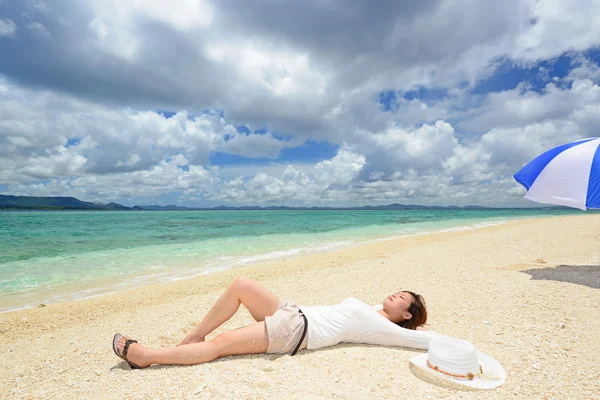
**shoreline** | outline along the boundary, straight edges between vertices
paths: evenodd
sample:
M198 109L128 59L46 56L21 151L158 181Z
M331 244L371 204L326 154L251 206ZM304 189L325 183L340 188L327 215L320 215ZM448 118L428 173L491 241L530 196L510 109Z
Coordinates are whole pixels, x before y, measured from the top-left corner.
M239 256L230 263L225 265L208 264L201 267L179 269L170 269L157 274L140 273L129 276L127 280L147 281L136 284L124 285L126 281L113 279L116 277L109 277L89 282L71 282L37 290L36 300L16 306L0 310L0 315L4 313L35 308L57 303L78 301L121 292L150 285L174 282L202 277L211 274L251 267L259 267L260 265L291 260L308 256L352 249L374 243L433 234L458 232L479 229L490 226L494 226L533 219L548 218L555 218L560 216L531 216L527 217L514 217L510 219L504 218L488 222L484 219L478 220L471 225L459 225L452 227L374 238L363 238L351 243L344 241L327 243L326 249L316 248L295 248L284 250L277 250L262 254ZM62 291L55 292L56 286L67 287L83 286L83 289ZM87 292L97 292L91 295L80 295ZM12 293L12 298L16 297L21 293ZM115 286L124 286L120 289L115 289ZM284 255L269 256L278 253ZM254 259L248 262L243 259Z
M45 307L0 313L1 366L7 373L0 375L0 397L25 398L124 398L443 398L452 399L557 398L594 399L600 391L600 372L597 368L596 354L600 354L600 290L586 285L546 279L533 279L524 271L552 269L560 265L597 265L600 235L597 231L600 215L584 215L529 219L476 229L406 237L357 247L224 271L182 281L156 284L84 300L49 304ZM413 349L344 344L317 351L301 351L295 358L268 354L228 357L211 363L184 367L159 366L132 371L111 352L110 341L115 331L130 335L151 347L174 346L196 324L233 279L242 275L257 281L283 298L295 300L301 305L335 304L351 295L375 305L392 292L406 288L424 295L428 306L430 330L470 341L480 350L497 359L507 371L507 381L501 388L483 392L455 391L423 381L409 371L408 359L422 352ZM244 309L207 338L253 321Z

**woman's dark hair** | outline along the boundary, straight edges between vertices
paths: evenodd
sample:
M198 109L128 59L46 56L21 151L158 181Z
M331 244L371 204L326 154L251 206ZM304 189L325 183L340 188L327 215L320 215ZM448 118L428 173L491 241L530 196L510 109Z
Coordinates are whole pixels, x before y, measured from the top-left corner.
M409 307L408 311L412 316L410 319L402 321L396 324L403 328L415 330L417 327L425 324L427 320L427 312L425 303L424 298L420 295L410 291L402 291L408 293L412 296L413 299Z

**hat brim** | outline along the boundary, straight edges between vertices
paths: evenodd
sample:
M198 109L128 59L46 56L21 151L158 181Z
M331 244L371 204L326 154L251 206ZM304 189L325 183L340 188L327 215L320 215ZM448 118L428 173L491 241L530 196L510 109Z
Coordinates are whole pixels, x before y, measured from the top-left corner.
M454 378L445 374L434 370L426 365L428 353L421 354L410 359L410 363L422 371L433 376L456 384L461 385L475 389L492 389L501 386L506 381L506 374L504 369L501 364L487 354L478 351L479 361L483 371L487 375L497 377L497 379L487 379L476 377L472 380Z

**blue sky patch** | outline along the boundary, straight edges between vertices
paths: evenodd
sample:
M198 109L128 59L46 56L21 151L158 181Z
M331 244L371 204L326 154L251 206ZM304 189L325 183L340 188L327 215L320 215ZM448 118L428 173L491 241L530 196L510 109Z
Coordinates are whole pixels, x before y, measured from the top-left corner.
M238 133L242 133L248 135L252 133L255 134L261 134L259 135L265 134L269 132L268 127L266 127L266 126L262 128L256 129L252 132L249 127L245 125L238 125L240 126L236 126L236 130Z
M392 111L393 107L395 110L394 103L396 102L397 98L396 91L392 90L386 90L379 93L379 103L380 103L382 107L382 111Z
M596 48L598 49L592 49L585 52L584 55L586 58L595 63L598 65L600 65L600 48Z
M477 84L472 91L473 94L480 95L486 94L492 92L500 92L514 89L519 84L525 81L531 83L531 90L541 93L548 82L549 82L555 77L562 79L567 76L571 68L572 57L568 54L564 54L559 57L551 60L539 62L532 67L522 67L509 60L504 60L492 76L488 79Z
M380 91L378 101L381 105L382 112L393 111L397 110L397 104L398 96L400 96L407 101L418 100L422 101L426 103L431 103L444 98L448 96L448 90L444 88L433 88L429 89L424 87L418 87L418 88L404 92L396 91L391 89Z
M442 99L448 95L448 90L444 88L434 88L428 89L423 87L419 87L416 89L404 92L402 96L404 99L409 101L417 99L427 103L428 102L434 101Z
M236 126L236 131L239 133L250 134L251 131L250 130L246 125L239 125L241 126Z
M157 113L168 119L172 118L176 113L176 112L162 110L158 110Z
M69 147L76 146L81 142L81 138L77 137L73 138L68 139L65 147Z
M222 118L223 118L225 114L223 110L215 109L205 109L201 111L199 115L218 115ZM163 110L158 110L155 112L161 115L167 119L171 118L177 114L177 111ZM192 120L196 114L194 114L188 113L188 119Z

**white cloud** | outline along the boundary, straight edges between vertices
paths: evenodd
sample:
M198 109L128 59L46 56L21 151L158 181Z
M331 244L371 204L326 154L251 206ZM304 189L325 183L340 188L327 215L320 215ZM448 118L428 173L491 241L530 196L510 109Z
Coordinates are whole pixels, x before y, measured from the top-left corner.
M135 23L135 19L141 16L145 16L150 19L160 21L181 30L187 30L198 27L206 27L210 25L213 19L214 11L212 6L207 1L199 0L174 0L167 3L160 0L130 0L126 1L106 0L99 1L91 1L94 15L116 21L123 25Z
M133 155L128 155L128 160L125 162L119 160L116 165L118 167L126 166L127 167L132 167L139 163L141 159L139 155L137 154L131 154Z
M7 36L7 37L14 36L17 30L17 26L16 25L11 19L6 18L4 19L0 19L0 37Z
M189 165L189 160L182 154L177 154L172 160L172 164L178 166L185 166Z
M275 138L269 133L264 134L234 134L230 139L219 146L218 150L233 154L254 158L269 158L274 159L278 158L280 152L283 148L290 147L295 147L296 143L287 143L281 140Z
M35 21L30 23L26 25L26 27L37 35L41 37L47 38L51 38L53 36L52 35L48 30L45 25L39 22Z
M188 171L184 171L172 163L162 162L148 170L125 173L117 173L101 175L84 175L75 177L52 179L49 183L23 184L11 185L11 192L19 195L42 196L71 196L90 201L102 201L107 202L118 198L137 197L155 197L165 193L180 191L194 193L208 191L215 185L215 178L211 171L200 166L190 166Z
M538 93L529 89L527 84L522 84L513 90L509 90L490 94L485 97L483 106L474 111L470 119L460 124L461 127L473 131L483 132L495 128L516 127L525 126L532 123L545 121L553 119L562 119L572 115L575 111L584 109L590 105L600 103L600 88L589 79L576 79L571 82L571 87L559 87L553 82L548 83L542 92ZM567 135L568 138L574 135Z
M29 163L21 167L18 172L33 178L44 179L51 178L57 176L68 176L79 172L88 160L73 150L58 146L52 149L48 149L43 156L33 156L28 159Z
M342 185L350 183L358 174L365 164L365 157L360 154L354 153L348 150L342 149L338 153L333 159L320 162L316 164L314 168L316 181L323 184L332 185Z
M574 59L575 67L571 69L567 78L569 80L585 79L589 79L595 81L600 81L600 66L597 64L592 62L588 59L584 57L580 56Z
M479 182L500 177L509 178L530 160L547 150L556 146L583 138L597 136L597 131L600 126L600 87L588 79L573 81L571 88L558 89L554 86L540 94L528 91L522 93L518 90L489 95L492 101L485 103L483 116L486 120L485 124L492 127L484 135L468 144L459 146L451 157L443 163L449 174L463 181ZM506 96L512 100L497 101L499 96Z
M129 109L113 108L78 100L66 95L23 89L0 79L0 182L9 183L34 180L42 177L66 177L72 174L102 174L127 171L146 170L174 157L176 165L208 165L210 152L219 150L247 157L276 157L282 147L301 144L295 141L287 142L279 141L269 133L262 135L241 136L216 112L191 117L186 111L180 111L170 118L153 111L138 111ZM68 169L63 165L67 157L72 157ZM228 143L225 137L234 137ZM73 145L68 145L68 140L73 140Z
M286 204L303 205L326 204L332 201L339 203L344 202L352 181L358 174L365 162L364 157L346 150L340 150L336 156L331 159L320 162L309 168L304 168L288 164L284 170L272 171L273 175L262 172L258 172L247 179L241 176L236 177L223 183L214 196L208 196L209 199L220 200L237 204Z
M392 127L381 133L375 134L369 137L378 150L379 149L388 154L387 159L393 159L400 165L424 166L434 164L438 164L440 159L443 159L451 155L458 143L454 135L454 130L451 125L443 121L438 121L433 125L425 124L413 131L404 130Z
M241 81L267 92L275 98L305 96L323 96L327 79L314 63L311 63L310 57L306 54L299 52L277 47L270 44L253 41L230 41L223 39L207 44L206 55L212 60L221 65L228 65L236 69L236 74Z
M137 24L148 22L158 22L183 32L187 32L210 26L213 20L214 10L208 2L200 0L177 0L166 2L159 0L130 0L126 1L110 0L89 1L91 17L86 27L92 32L101 48L108 53L134 62L144 48L144 39L136 28Z
M529 62L556 57L568 51L583 51L598 45L600 40L600 27L595 19L600 11L600 4L594 0L565 1L559 0L544 0L535 2L535 6L527 28L517 38L514 49L510 54L513 58Z

